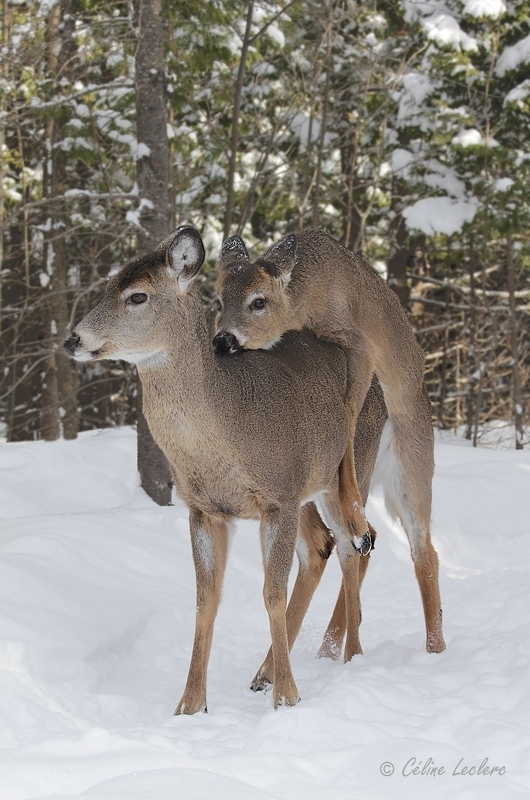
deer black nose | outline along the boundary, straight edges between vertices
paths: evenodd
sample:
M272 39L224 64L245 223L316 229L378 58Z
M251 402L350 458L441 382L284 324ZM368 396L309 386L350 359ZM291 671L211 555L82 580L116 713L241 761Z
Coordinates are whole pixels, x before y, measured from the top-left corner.
M74 356L76 349L80 342L80 338L77 334L73 333L64 343L64 350L68 356Z
M236 337L232 334L226 331L221 331L215 335L213 342L213 346L216 353L220 355L226 355L236 353L240 348L239 343Z

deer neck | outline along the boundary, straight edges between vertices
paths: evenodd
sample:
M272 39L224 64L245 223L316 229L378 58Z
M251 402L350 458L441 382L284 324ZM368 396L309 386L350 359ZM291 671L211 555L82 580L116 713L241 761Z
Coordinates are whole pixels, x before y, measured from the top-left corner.
M215 400L222 396L222 389L213 391L217 385L219 369L210 344L205 316L197 290L193 286L176 311L160 321L163 332L163 348L160 356L150 362L138 365L138 372L142 382L144 413L153 433L157 430L162 438L178 430L183 441L191 442L207 434Z

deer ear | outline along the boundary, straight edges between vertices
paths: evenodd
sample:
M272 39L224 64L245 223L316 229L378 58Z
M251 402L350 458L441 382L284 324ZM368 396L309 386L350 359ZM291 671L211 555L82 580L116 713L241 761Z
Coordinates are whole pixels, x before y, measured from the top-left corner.
M205 259L205 252L202 240L199 233L193 228L189 226L182 226L170 237L166 252L167 265L171 272L177 279L179 291L184 293L190 283L196 276Z
M219 265L222 267L238 260L249 261L249 255L243 240L240 236L235 235L230 237L223 243L219 260Z
M297 247L296 234L290 234L269 250L263 257L265 267L272 276L279 279L284 286L288 284L290 280L292 271L296 263Z

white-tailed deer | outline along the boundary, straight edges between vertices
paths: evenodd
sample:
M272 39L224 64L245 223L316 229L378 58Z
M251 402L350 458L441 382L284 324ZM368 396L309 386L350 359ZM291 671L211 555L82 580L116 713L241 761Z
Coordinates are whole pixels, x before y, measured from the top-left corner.
M345 587L345 608L336 609L334 625L346 631L346 657L361 652L359 637L359 554L354 548L338 497L338 469L348 442L347 365L344 351L305 332L292 334L272 353L243 353L235 359L218 358L212 350L198 288L194 280L205 256L200 234L185 225L162 243L157 251L135 260L110 279L103 300L82 321L65 344L67 354L78 360L123 359L136 364L142 383L144 410L152 435L170 462L178 493L190 508L190 528L197 583L197 606L195 639L186 687L175 713L191 714L206 708L206 674L215 618L218 607L228 548L228 522L233 518L259 518L263 559L265 568L264 598L270 621L272 652L256 677L252 688L258 689L273 679L274 705L294 705L300 699L290 668L289 651L330 550L330 536L310 501L318 495L336 543ZM374 414L366 413L366 480L368 484L382 428L382 416L376 401ZM286 618L287 581L296 546L301 566Z
M246 349L271 348L279 342L286 331L307 328L326 340L340 344L348 354L348 399L350 418L350 444L340 469L340 499L345 517L352 513L356 536L362 536L367 528L354 465L354 433L361 408L374 372L380 382L389 416L385 445L395 491L386 495L388 510L400 518L408 537L424 608L426 627L426 647L430 653L444 650L438 575L438 560L430 535L434 442L429 399L424 387L424 356L397 296L371 266L342 246L325 231L306 230L287 236L252 264L243 241L238 235L227 239L222 248L218 289L221 304L214 345L219 353L232 353L242 347ZM336 651L337 644L329 631L330 652Z

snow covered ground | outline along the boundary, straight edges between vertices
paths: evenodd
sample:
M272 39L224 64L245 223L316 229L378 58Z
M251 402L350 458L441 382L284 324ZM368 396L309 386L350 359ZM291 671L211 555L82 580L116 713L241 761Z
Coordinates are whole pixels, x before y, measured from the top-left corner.
M268 626L261 593L262 574L256 524L240 522L232 546L210 660L207 714L176 718L171 715L185 683L193 635L195 589L185 506L158 509L136 485L134 431L125 429L83 435L75 442L13 444L0 447L0 800L91 797L112 800L266 800L347 800L381 798L491 798L530 797L530 601L530 451L475 449L453 437L438 439L433 531L441 562L441 582L447 651L439 656L425 653L421 603L404 534L387 516L377 495L369 503L369 517L380 533L362 594L364 654L347 665L314 658L334 603L341 575L333 554L292 655L293 668L302 699L296 708L273 710L271 694L249 692L249 683L269 644Z

